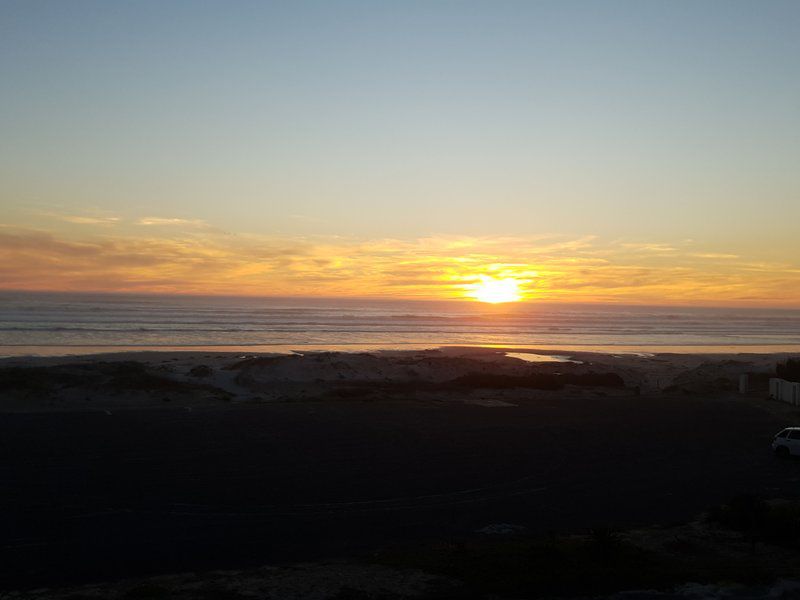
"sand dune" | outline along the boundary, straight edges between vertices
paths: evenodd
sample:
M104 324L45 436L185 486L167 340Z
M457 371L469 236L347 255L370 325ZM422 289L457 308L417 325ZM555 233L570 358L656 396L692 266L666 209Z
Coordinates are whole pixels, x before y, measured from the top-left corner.
M447 348L422 351L389 351L369 353L313 352L277 355L212 354L191 352L147 352L52 358L16 358L0 361L0 390L3 396L0 411L74 410L181 405L212 405L345 397L383 398L430 396L465 399L495 389L511 396L533 392L552 393L569 386L574 391L602 388L606 393L726 393L735 390L740 373L750 373L754 392L766 391L766 379L784 355L744 354L737 355L671 354L611 354L576 352L559 361L534 362L520 358L519 348L509 357L503 349L470 348Z

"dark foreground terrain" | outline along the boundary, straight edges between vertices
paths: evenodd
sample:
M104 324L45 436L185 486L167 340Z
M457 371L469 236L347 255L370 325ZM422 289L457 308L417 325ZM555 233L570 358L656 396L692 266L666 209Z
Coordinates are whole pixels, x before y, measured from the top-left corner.
M0 572L4 589L100 580L142 575L371 554L393 545L467 539L489 525L508 524L536 533L585 531L589 528L635 526L684 520L741 492L796 499L800 491L800 463L775 459L768 449L771 436L792 418L791 412L768 401L735 397L712 399L664 396L572 396L567 391L515 401L517 405L490 407L450 401L358 401L288 402L254 406L20 414L4 414L0 420L0 533Z

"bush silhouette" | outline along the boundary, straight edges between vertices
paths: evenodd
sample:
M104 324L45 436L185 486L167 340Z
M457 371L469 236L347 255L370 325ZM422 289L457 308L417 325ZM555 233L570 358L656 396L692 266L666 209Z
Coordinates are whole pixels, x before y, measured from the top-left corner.
M776 367L776 373L779 378L790 381L796 382L800 382L800 359L794 358L790 358L783 362L779 362Z

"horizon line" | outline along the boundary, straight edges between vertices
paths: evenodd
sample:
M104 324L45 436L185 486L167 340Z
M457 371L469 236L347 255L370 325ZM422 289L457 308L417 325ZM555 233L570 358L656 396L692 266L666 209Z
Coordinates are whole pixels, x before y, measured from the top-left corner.
M107 290L53 290L8 288L0 288L0 294L47 294L113 296L175 297L182 298L235 299L350 301L365 301L382 303L403 302L436 303L442 304L453 303L478 307L482 306L491 310L502 307L544 305L551 306L586 306L672 308L738 309L783 310L800 310L800 303L792 305L782 304L758 304L759 300L740 300L725 304L715 304L711 301L663 303L598 301L578 301L526 298L518 301L489 304L477 301L470 297L437 298L423 297L407 297L399 296L388 298L384 295L378 296L326 296L210 293Z

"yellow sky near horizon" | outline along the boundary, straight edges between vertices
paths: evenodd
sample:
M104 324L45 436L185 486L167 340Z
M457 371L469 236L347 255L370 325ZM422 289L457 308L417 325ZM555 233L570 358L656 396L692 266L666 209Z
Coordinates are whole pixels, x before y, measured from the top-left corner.
M513 1L411 2L96 2L0 2L0 69L4 85L0 105L0 289L447 299L520 297L529 301L778 306L800 307L800 35L800 1L722 3Z
M49 214L40 216L38 225L0 225L0 278L4 289L286 296L376 297L432 299L468 299L483 277L517 280L523 300L536 301L779 306L797 306L800 295L800 268L791 263L734 254L690 240L668 243L628 239L608 240L593 236L554 235L489 237L444 235L413 238L358 239L353 237L260 235L222 231L202 221L162 217L123 218Z

